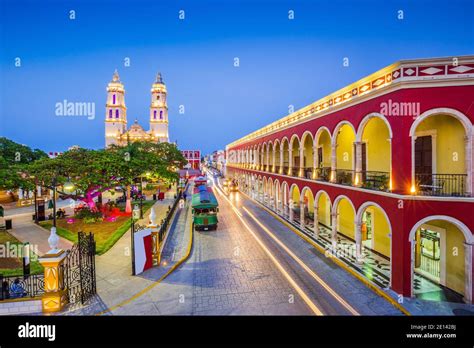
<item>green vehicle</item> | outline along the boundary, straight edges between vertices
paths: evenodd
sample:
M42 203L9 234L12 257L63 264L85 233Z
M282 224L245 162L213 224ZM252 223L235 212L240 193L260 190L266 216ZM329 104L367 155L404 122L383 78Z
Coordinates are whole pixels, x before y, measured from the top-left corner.
M204 185L203 185L196 188L194 193L192 197L192 209L194 228L197 230L205 230L216 229L218 221L217 215L218 211L218 202L211 189L209 189Z

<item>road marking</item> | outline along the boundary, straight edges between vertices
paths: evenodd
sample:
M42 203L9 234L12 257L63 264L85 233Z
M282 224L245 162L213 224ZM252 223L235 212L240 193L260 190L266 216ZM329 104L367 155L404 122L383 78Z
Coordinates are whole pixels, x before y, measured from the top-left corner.
M282 242L265 226L244 206L243 209L263 230L284 250L310 275L330 294L350 312L354 315L361 315L351 305L340 296L322 279L315 273L299 258Z
M225 195L217 185L213 185L218 189L216 191L226 199L233 209L233 210L242 223L269 257L278 269L296 291L301 297L312 311L319 316L324 315L322 311L318 307L309 297L304 291L289 274L278 261L275 257L246 222L243 218L242 215L236 208L233 204Z
M364 285L381 297L385 299L404 314L411 317L411 313L404 307L394 299L381 289L363 276L353 270L344 263L339 259L335 257L329 259L344 270L352 275L360 281ZM290 224L280 216L271 210L261 203L253 199L248 195L242 191L242 195L247 197L251 201L258 205L261 209L266 211L281 223L288 227L291 231L310 244L317 250L324 255L325 250L302 232L300 231Z

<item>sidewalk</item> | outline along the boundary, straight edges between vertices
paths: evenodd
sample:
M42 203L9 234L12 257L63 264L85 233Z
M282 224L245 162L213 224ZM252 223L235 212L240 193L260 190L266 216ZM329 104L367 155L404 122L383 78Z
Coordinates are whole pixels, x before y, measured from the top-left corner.
M59 314L65 315L94 315L105 311L104 315L111 315L107 310L111 309L112 314L133 314L134 306L114 307L129 299L161 278L182 256L186 250L189 238L185 238L190 232L185 228L187 217L190 211L190 198L189 194L184 209L178 209L171 225L169 235L163 250L162 266L152 268L137 276L132 276L131 255L131 234L130 230L107 252L103 255L96 257L97 296L85 306L70 306L67 311ZM169 205L173 204L175 191L167 192L164 201L157 201L153 206L159 222L165 216ZM143 219L137 222L141 225L147 225L150 210ZM150 311L155 307L151 306Z
M50 248L48 243L48 239L50 235L50 231L43 228L35 224L32 219L31 215L28 214L26 215L17 216L13 218L13 229L6 231L16 238L22 243L29 242L32 247L36 246L40 257L41 256L48 252L52 248ZM59 248L66 250L70 249L73 244L72 242L59 236Z
M363 248L364 263L358 263L355 258L355 243L344 236L338 233L337 238L338 242L337 246L338 250L345 251L336 257L345 263L352 270L360 274L372 284L389 296L396 302L399 302L399 295L389 288L390 280L390 262L376 254L369 249ZM401 304L411 315L474 315L474 306L469 304L454 302L424 300L416 298L403 297L403 301ZM294 221L290 221L286 214L281 214L275 210L271 202L263 202L259 199L253 200L261 204L300 231L325 250L331 250L331 230L326 226L320 224L319 229L319 237L317 238L314 233L314 223L310 220L305 222L304 230L301 228L299 212L294 214ZM417 274L415 274L415 293L426 291L439 291L440 287L430 281L424 280Z

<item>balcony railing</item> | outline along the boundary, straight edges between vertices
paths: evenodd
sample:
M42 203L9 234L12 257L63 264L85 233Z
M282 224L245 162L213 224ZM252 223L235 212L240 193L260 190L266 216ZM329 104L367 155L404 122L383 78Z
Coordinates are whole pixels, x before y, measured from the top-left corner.
M337 169L336 172L336 182L337 184L346 185L352 185L355 171L353 170L349 170Z
M364 188L381 191L390 191L390 172L374 171L366 171L362 172L361 185Z
M318 167L320 168L316 168L316 180L324 181L329 182L330 179L331 167Z
M289 167L287 166L283 166L283 169L282 174L284 175L288 175Z
M433 196L447 196L464 197L469 195L467 191L467 174L425 174L415 173L416 193L420 195Z
M275 167L274 172L278 174L280 170L280 166L275 166L274 169Z
M297 177L299 176L299 172L300 168L298 167L292 167L291 170L291 176Z
M313 169L311 168L305 168L304 171L304 177L307 179L312 179L313 175Z

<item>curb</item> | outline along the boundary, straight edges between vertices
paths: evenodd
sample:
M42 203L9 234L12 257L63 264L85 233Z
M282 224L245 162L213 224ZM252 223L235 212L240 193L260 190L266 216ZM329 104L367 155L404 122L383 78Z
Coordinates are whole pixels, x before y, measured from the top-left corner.
M193 241L194 233L193 222L190 225L190 239L186 253L183 258L178 261L162 276L157 280L140 291L131 297L125 300L118 304L108 308L94 315L99 316L108 313L129 303L138 298L147 292L152 289L160 283L178 268L190 257L193 245Z
M330 260L349 273L355 277L370 289L380 296L385 299L407 316L411 316L411 313L404 307L381 289L376 285L372 283L364 277L353 270L336 257L331 257ZM253 199L248 195L242 191L238 191L241 193L247 197L247 198L256 203L263 209L269 213L278 220L286 226L301 238L316 248L320 253L324 255L325 251L322 247L317 244L307 236L285 220L264 205L260 202Z

